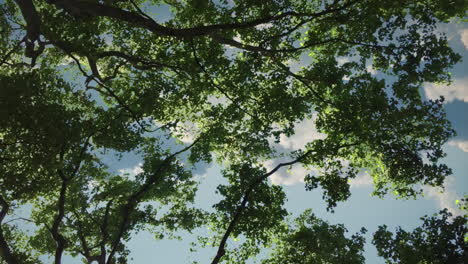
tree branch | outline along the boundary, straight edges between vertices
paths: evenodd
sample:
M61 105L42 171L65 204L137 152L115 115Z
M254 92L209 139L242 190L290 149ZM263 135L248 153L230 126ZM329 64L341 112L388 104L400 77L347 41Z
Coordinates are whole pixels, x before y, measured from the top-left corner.
M276 21L287 18L296 17L306 17L315 18L339 11L353 4L359 0L352 1L340 7L327 9L316 13L306 13L291 11L287 11L277 15L269 15L262 18L258 18L251 21L236 23L228 23L187 28L172 28L164 26L156 22L148 16L144 16L138 13L103 4L97 2L64 0L47 0L48 3L56 5L61 8L66 10L73 15L79 17L88 16L92 17L97 16L112 18L129 23L137 27L148 29L155 34L162 36L168 36L182 38L193 38L193 37L209 35L213 33L225 30L237 30L251 28L259 25Z
M109 236L107 226L108 228L109 215L110 209L112 205L113 201L114 200L109 200L106 206L104 215L102 223L100 227L102 234L102 239L100 243L100 250L99 263L101 264L105 264L106 256L106 244Z
M28 39L33 42L37 40L39 38L40 32L40 24L41 24L39 16L35 7L32 1L33 0L15 0L16 3L19 7L21 11L22 15L26 22L27 36Z
M76 225L77 235L83 250L79 251L86 259L90 264L94 261L100 262L99 261L99 256L92 256L91 253L91 248L90 248L82 231L84 229L82 224L79 219L80 217L78 213L74 207L72 211L72 212L75 216L75 221ZM83 209L81 213L82 214L88 213Z
M117 234L112 244L110 252L106 263L109 264L113 263L113 259L121 239L127 228L130 221L130 215L139 203L143 195L149 191L152 186L156 183L159 178L158 177L174 158L182 153L187 151L193 147L196 143L200 141L200 137L193 142L193 143L182 149L168 156L158 167L155 171L146 181L140 188L139 190L132 194L129 198L127 203L123 207L122 211L123 219L120 224Z
M213 39L222 44L225 44L236 48L253 52L262 53L266 55L272 55L276 53L281 53L294 52L310 48L310 47L322 45L327 44L332 42L336 42L336 39L327 39L322 41L307 43L309 44L299 47L294 47L286 49L270 49L259 46L255 46L241 43L241 42L235 40L222 37L221 35L213 34Z
M194 58L196 63L205 75L212 86L216 89L235 105L236 105L239 110L244 113L255 119L257 119L258 118L240 106L238 98L232 98L221 86L216 84L212 79L209 72L207 71L205 67L201 62L197 54L196 50L194 46L193 40L192 39L191 44ZM252 98L255 102L256 100Z
M0 195L0 204L2 208L0 212L0 256L4 262L5 261L8 264L18 264L20 263L16 257L11 250L5 237L3 233L2 222L7 214L9 209L9 207L8 203L4 200L3 196Z
M126 60L131 63L133 67L137 69L146 70L144 69L159 68L168 68L173 70L177 72L182 70L179 66L171 65L169 64L152 61L133 55L127 54L123 52L119 51L112 50L110 51L106 51L100 52L96 54L98 60L99 58L112 57L110 56L122 58ZM138 65L139 62L142 65Z
M40 27L41 23L39 15L32 1L33 0L14 0L19 7L21 11L22 15L26 22L26 28L27 34L25 55L32 59L31 65L34 66L37 57L41 54L44 49L44 44L40 42ZM35 50L34 48L36 40L39 44L39 49Z
M66 190L67 188L68 180L65 176L61 170L59 170L59 174L62 181L59 198L57 202L57 214L54 219L52 227L50 231L54 240L55 240L57 244L54 257L54 264L60 264L63 252L66 246L66 241L64 237L60 234L59 229L65 214Z
M235 226L239 220L242 212L246 207L249 197L253 190L261 183L281 168L285 166L289 166L302 161L314 152L310 150L304 153L295 159L291 161L279 164L274 168L267 173L256 179L248 186L245 192L239 205L235 210L234 215L229 224L224 234L218 247L217 253L213 260L211 264L217 264L224 255L225 253L225 247L228 239L230 235L233 231ZM348 144L337 146L334 152L344 147L354 146L357 144Z
M294 160L287 162L278 164L277 166L267 173L256 179L250 184L244 193L243 197L239 205L236 209L232 218L224 234L218 247L217 253L213 260L211 264L215 264L219 263L220 259L225 255L225 247L228 239L230 235L233 231L235 226L239 220L242 212L245 208L250 195L255 188L266 179L273 174L282 167L292 165L301 161L305 158L312 153L312 151L308 151L303 154Z
M22 43L26 41L26 37L25 37L17 43L11 50L6 53L0 61L0 66L4 65L2 64L7 64L7 61L11 55L12 54L18 50L21 46L21 42Z
M309 89L313 94L316 97L322 101L322 102L327 103L333 105L331 104L333 103L326 99L312 87L311 87L307 81L312 82L316 80L311 80L299 75L292 72L289 67L288 67L281 62L277 61L277 65L284 71L291 76L298 80L304 85L309 88Z
M73 50L68 47L63 44L65 43L57 42L53 42L56 46L60 48L69 56L74 60L78 67L78 68L87 79L86 82L87 83L94 81L100 86L104 88L107 91L105 92L100 89L86 85L87 89L91 89L96 91L101 94L109 96L115 99L118 105L128 112L137 124L146 132L155 132L157 130L149 130L140 122L140 118L136 114L124 101L117 96L109 86L105 85L98 72L96 62L88 57L88 61L92 70L92 74L90 75L85 71L81 65L80 61L72 54Z

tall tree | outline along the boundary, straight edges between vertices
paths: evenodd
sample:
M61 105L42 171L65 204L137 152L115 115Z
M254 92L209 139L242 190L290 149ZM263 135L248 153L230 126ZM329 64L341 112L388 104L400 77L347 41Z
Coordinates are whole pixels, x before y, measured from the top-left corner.
M296 228L284 223L288 212L284 205L285 195L281 187L269 183L267 179L282 167L301 164L312 171L304 177L307 189L322 188L329 210L350 196L349 183L362 168L369 170L374 182L376 194L381 196L389 192L404 197L417 195L419 183L440 187L451 169L438 161L444 156L442 145L454 134L442 108L443 100L423 101L419 92L423 82L450 82L449 68L461 58L448 47L446 37L434 30L437 24L465 15L467 5L465 0L389 1L360 0L272 1L181 1L7 0L1 3L0 72L0 117L7 122L0 122L0 255L5 263L39 262L38 255L50 255L56 264L61 263L64 252L81 257L85 263L127 263L128 251L125 243L137 230L150 229L160 237L177 234L180 229L192 230L205 223L215 230L215 236L201 239L201 244L213 243L218 250L211 263L242 261L258 253L262 245L277 245L279 252L271 262L290 261L290 240L304 248L304 259L335 263L345 257L352 263L361 263L362 237L345 238L343 227L330 225L307 213L298 218ZM227 183L216 188L223 197L209 213L193 206L197 183L190 168L201 161L221 163ZM324 135L289 153L277 149L274 143L294 133L295 123L313 118L319 132ZM143 157L142 172L134 176L117 174L104 163L104 155L121 155L126 152L137 153ZM33 235L14 227L14 211L25 207L32 207L30 217L15 220L28 221L36 227ZM337 255L323 256L333 240L339 244ZM290 159L272 168L265 166L266 162L281 157ZM230 247L229 240L241 236L244 241L240 249ZM388 78L384 79L368 73L369 66ZM316 244L310 233L324 238L324 243ZM340 63L338 57L346 57L348 62Z
M394 237L392 232L388 231L386 226L380 226L374 236L373 243L376 247L380 256L384 257L387 264L398 263L402 264L411 263L431 263L436 264L449 263L460 264L465 263L468 258L468 238L467 215L455 217L445 209L435 215L430 217L426 216L422 218L424 224L411 232L406 231L401 228L397 229ZM466 212L466 203L464 208Z

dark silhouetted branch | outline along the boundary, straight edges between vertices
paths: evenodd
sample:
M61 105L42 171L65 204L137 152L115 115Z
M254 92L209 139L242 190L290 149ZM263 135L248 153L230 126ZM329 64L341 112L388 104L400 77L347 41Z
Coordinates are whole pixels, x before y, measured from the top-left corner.
M0 203L1 207L0 216L0 255L3 261L4 261L8 264L20 264L20 263L9 247L8 243L5 238L3 233L2 222L7 214L9 209L9 205L8 204L0 194Z
M200 137L192 143L186 147L166 157L155 170L155 171L145 182L139 189L128 198L128 202L124 205L122 211L122 215L123 219L120 223L117 234L114 239L111 248L106 264L110 264L113 263L113 259L116 252L121 239L128 227L130 220L130 216L132 212L136 207L139 203L142 197L156 184L159 177L175 157L191 149L196 143L200 141Z

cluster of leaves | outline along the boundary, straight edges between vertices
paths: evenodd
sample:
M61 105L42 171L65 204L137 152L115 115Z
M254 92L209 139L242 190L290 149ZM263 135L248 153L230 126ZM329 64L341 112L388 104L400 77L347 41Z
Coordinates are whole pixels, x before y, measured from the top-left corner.
M438 162L444 155L442 145L454 134L442 108L442 100L423 101L418 91L424 82L450 82L448 69L461 58L448 47L446 36L435 33L437 23L464 16L467 8L466 1L377 1L373 0L317 1L286 0L270 1L182 1L6 0L0 4L0 117L7 122L0 123L0 255L6 263L39 263L38 255L52 256L54 263L61 263L64 252L81 257L85 263L128 263L126 243L136 231L152 230L157 238L176 235L179 229L194 230L207 220L216 234L209 239L219 248L212 262L242 262L259 253L260 246L275 245L271 263L292 263L294 257L310 262L337 263L344 258L355 264L363 261L361 234L346 239L344 227L329 225L307 212L298 218L295 228L284 223L287 213L283 188L269 184L268 178L283 167L299 163L318 172L305 176L306 189L322 188L329 210L350 196L349 183L362 168L368 169L374 180L376 194L383 195L390 191L404 197L417 195L419 183L440 186L451 170ZM190 171L194 164L215 160L222 165L227 184L218 186L217 191L223 198L213 206L213 212L205 212L193 206L197 182ZM316 127L326 137L312 141L289 153L279 153L270 139L278 140L293 134L296 122L316 116ZM119 175L105 161L110 152L122 157L127 152L136 153L144 159L138 175ZM265 161L286 156L292 159L268 170ZM239 250L228 246L230 237L239 237L244 241ZM17 221L28 221L35 229L28 233L18 228ZM159 23L154 10L166 10L167 20ZM369 65L394 82L367 73ZM15 218L15 213L25 208L31 213L26 217ZM304 249L301 256L293 254L291 244ZM352 61L342 64L338 62L339 55L349 57ZM336 254L324 254L335 244Z
M398 263L402 264L417 263L431 263L436 264L449 263L460 264L465 263L468 256L468 242L466 238L468 231L466 220L466 215L455 217L450 220L452 214L445 209L438 214L430 217L426 216L420 219L424 222L422 226L415 229L410 233L400 228L396 230L395 235L388 231L386 226L380 226L374 236L373 244L376 246L379 255L385 258L388 264Z
M362 256L365 240L362 235L367 231L363 228L357 233L348 238L344 235L347 231L343 225L332 225L319 219L308 209L295 220L296 227L287 227L284 233L279 236L270 258L265 259L262 263L302 263L306 264L311 263L342 263L357 264L364 263L364 257Z

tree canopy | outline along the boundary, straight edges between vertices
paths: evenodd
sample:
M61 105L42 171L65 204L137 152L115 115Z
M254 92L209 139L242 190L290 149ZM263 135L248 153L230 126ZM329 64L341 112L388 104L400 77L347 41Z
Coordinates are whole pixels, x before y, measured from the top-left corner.
M439 213L439 216L426 217L420 218L424 222L422 226L417 228L411 232L407 232L400 228L397 230L394 239L392 233L388 231L386 226L380 226L378 230L374 235L374 243L378 249L379 255L384 257L388 261L385 263L399 263L403 264L408 263L464 263L468 257L468 244L466 240L466 217L456 217L452 222L447 219L452 216L446 209Z
M442 146L454 133L442 107L443 100L425 100L419 92L424 82L450 83L449 69L461 59L448 45L446 36L435 30L437 25L455 18L464 18L468 5L464 0L386 1L364 0L280 0L276 1L142 0L5 0L0 5L0 202L0 255L4 263L40 263L40 256L50 256L52 262L58 264L66 253L92 264L128 263L129 252L125 243L136 233L143 230L153 232L156 238L176 236L179 231L208 226L214 233L200 238L199 246L214 246L216 250L212 263L242 263L269 246L271 253L261 263L363 263L363 232L347 237L345 226L328 224L308 210L294 220L289 220L283 188L268 181L280 168L300 164L310 171L304 178L306 190L321 188L329 210L350 197L350 181L365 169L372 177L377 197L392 193L400 197L413 197L421 193L421 185L440 186L452 170L438 160L445 156ZM444 212L441 219L426 218L422 228L410 233L398 230L395 238L383 227L376 232L374 242L382 256L397 263L414 263L409 252L423 252L434 243L440 251L456 235L457 255L466 256L466 243L459 237L467 230L462 218L451 221ZM215 191L223 197L209 211L194 203L199 180L194 175L194 167L203 162L220 164L224 181ZM277 146L279 141L294 134L295 124L305 120L313 121L319 135L291 152ZM143 159L141 171L135 176L115 173L104 160L106 155L124 156L135 152ZM13 220L16 210L29 208L29 216L20 218L36 227L33 233L24 232ZM433 255L421 256L420 263L447 263L443 252L433 251ZM448 237L438 236L425 242L432 232L446 232ZM234 237L243 240L242 246L234 247L229 243ZM381 74L371 75L370 67ZM269 167L268 162L282 160Z

